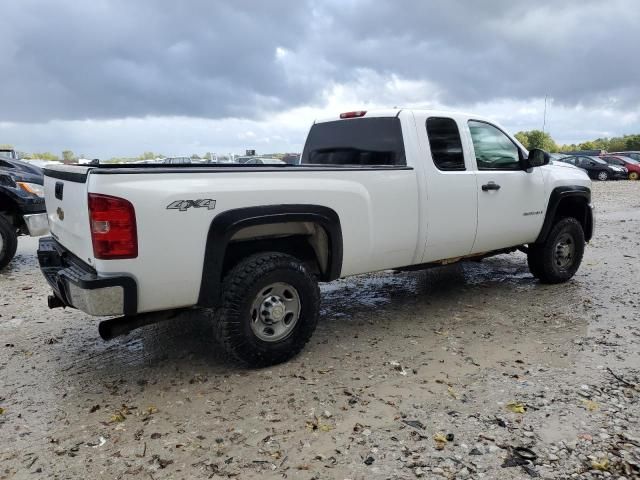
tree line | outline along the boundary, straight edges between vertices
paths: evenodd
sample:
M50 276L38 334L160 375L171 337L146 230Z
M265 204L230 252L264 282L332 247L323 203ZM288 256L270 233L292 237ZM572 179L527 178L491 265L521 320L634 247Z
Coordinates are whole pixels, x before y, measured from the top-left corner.
M527 149L538 148L550 152L560 152L580 150L605 150L609 152L628 151L640 151L640 134L635 134L625 135L620 137L600 138L576 144L566 144L558 145L548 132L544 132L540 130L532 130L528 131L520 131L514 135Z

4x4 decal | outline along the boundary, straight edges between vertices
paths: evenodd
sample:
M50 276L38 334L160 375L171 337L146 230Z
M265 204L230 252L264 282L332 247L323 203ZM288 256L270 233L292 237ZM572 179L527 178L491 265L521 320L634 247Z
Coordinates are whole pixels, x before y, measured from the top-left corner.
M165 209L174 209L178 210L182 212L186 211L190 208L206 208L210 210L214 209L216 204L216 200L210 199L200 199L196 200L177 200L170 203Z

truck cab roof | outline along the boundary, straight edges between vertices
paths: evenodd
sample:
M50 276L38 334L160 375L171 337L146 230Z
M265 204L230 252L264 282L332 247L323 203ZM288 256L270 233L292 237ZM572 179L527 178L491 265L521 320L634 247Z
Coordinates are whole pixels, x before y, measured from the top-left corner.
M437 117L447 117L457 119L474 119L496 123L482 116L464 112L429 109L417 109L393 108L390 109L359 110L341 113L335 116L318 118L314 123L321 123L339 120L348 120L358 118L393 117L399 116L402 112L406 112L423 115Z

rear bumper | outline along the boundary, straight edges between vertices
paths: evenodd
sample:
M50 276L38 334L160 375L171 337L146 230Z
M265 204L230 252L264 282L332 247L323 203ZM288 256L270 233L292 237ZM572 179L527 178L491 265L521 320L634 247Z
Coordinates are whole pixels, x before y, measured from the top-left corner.
M30 235L35 237L44 235L49 232L48 218L46 213L39 213L35 214L29 214L23 215L24 221Z
M116 276L102 277L97 274L94 269L72 254L50 236L39 239L38 258L41 270L45 278L53 290L55 296L63 306L75 308L94 316L132 315L137 312L137 283L131 276Z

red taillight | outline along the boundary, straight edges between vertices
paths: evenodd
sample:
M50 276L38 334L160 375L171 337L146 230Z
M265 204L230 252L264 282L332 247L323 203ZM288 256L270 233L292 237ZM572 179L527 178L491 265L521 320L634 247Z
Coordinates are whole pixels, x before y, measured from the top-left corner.
M134 206L128 201L121 198L105 195L89 193L88 198L90 224L94 255L95 259L119 259L136 258L138 254L137 231Z
M341 119L356 118L365 116L366 112L367 111L351 111L353 112L349 112L341 113L340 116Z

